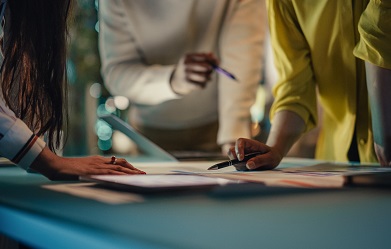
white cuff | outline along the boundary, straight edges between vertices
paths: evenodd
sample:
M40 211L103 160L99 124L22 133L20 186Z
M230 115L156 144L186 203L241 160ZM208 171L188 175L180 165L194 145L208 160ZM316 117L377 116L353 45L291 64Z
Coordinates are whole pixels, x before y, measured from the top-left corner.
M0 151L1 155L9 159L24 169L27 170L35 159L42 151L46 144L43 140L38 137L18 118L12 127L11 127L0 141Z

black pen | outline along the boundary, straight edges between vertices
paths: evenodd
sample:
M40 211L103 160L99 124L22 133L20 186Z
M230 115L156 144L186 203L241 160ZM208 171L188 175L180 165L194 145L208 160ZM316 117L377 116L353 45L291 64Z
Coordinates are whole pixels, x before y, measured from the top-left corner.
M224 75L238 82L239 82L235 76L231 73L224 69L214 64L211 64L214 70L219 73Z
M260 152L254 152L245 155L243 160L239 161L238 159L235 159L218 163L208 168L208 170L215 170L231 166L236 166L234 167L238 170L244 170L242 171L248 170L246 166L246 162L250 159L258 155L263 154Z

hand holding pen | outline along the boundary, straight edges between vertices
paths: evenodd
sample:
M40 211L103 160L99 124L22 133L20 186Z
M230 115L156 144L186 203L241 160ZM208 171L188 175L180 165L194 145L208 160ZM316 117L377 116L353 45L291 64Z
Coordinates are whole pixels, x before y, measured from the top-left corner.
M244 155L243 159L239 160L238 158L218 163L208 168L208 170L216 170L231 166L234 166L237 170L241 171L245 171L249 170L246 166L247 161L250 159L262 154L261 152L254 152Z
M230 148L228 154L231 161L237 160L239 164L239 162L246 162L242 165L238 164L243 168L237 167L238 170L268 170L276 168L280 163L284 156L281 152L277 147L269 146L259 141L251 139L245 138L240 138L236 140L235 145Z
M210 82L211 76L214 71L220 74L224 77L227 77L235 81L237 81L235 76L231 73L226 70L219 67L219 61L213 53L188 53L180 60L171 78L171 85L174 91L179 94L185 95L197 89L202 89L206 87Z

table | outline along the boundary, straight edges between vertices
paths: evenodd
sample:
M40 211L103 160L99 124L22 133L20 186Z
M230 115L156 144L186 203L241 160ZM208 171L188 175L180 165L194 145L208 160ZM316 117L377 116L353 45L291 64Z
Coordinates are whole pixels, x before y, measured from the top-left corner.
M239 192L219 190L203 192L147 196L145 202L113 205L57 192L42 188L42 184L59 184L59 182L52 182L40 175L27 173L15 166L0 166L0 232L34 247L45 248L202 248L390 248L391 242L388 227L391 223L390 209L391 205L391 189L369 188L355 188L320 190L268 189L259 185L258 189L249 190L243 189Z

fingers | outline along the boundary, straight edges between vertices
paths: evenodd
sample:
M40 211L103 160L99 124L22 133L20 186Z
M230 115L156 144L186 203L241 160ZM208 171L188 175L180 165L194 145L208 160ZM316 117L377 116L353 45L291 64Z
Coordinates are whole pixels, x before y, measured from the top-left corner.
M262 154L248 160L246 163L246 168L250 170L268 170L273 169L278 166L279 162L280 162L274 155L272 151L269 152L264 154Z
M199 90L203 90L210 81L213 70L213 65L218 65L218 62L215 56L211 53L188 53L181 58L171 76L170 81L170 85L173 91L177 94L182 95L186 95L194 91Z
M282 158L270 147L258 141L250 139L242 138L238 138L234 146L230 148L228 154L231 160L234 159L243 160L245 155L254 152L261 152L262 154L257 156L250 159L246 162L246 167L250 170L265 170L272 169L278 166Z
M235 146L233 146L229 148L228 153L227 153L230 160L237 159L237 157L235 151Z
M199 87L204 88L205 88L207 84L210 79L210 73L199 73L189 72L187 69L186 71L186 76L185 78L187 82L194 84Z
M213 54L209 53L210 54L202 53L190 53L186 55L184 63L185 64L186 80L191 83L196 84L202 87L205 87L207 83L210 79L213 71L213 65L219 64Z
M217 59L213 53L187 53L185 56L185 63L188 64L195 63L193 64L201 63L205 63L209 65L218 65L219 63L218 59Z
M235 144L234 151L234 152L239 160L243 160L245 154L247 154L253 152L258 152L265 153L269 151L270 147L258 141L250 139L242 138L238 138Z
M105 164L111 165L107 167L111 170L124 173L133 174L146 174L145 172L140 170L136 168L128 162L127 161L126 159L122 158L117 158L114 156L112 156L109 162Z
M138 173L139 174L146 174L145 172L140 170L136 168L124 159L123 158L119 160L117 164L123 167L119 168L117 168L117 171L126 172L124 173L134 174L134 172Z
M125 175L146 174L139 171L127 169L123 167L112 167L110 168L100 168L98 169L96 168L92 170L90 170L88 174L85 175Z

